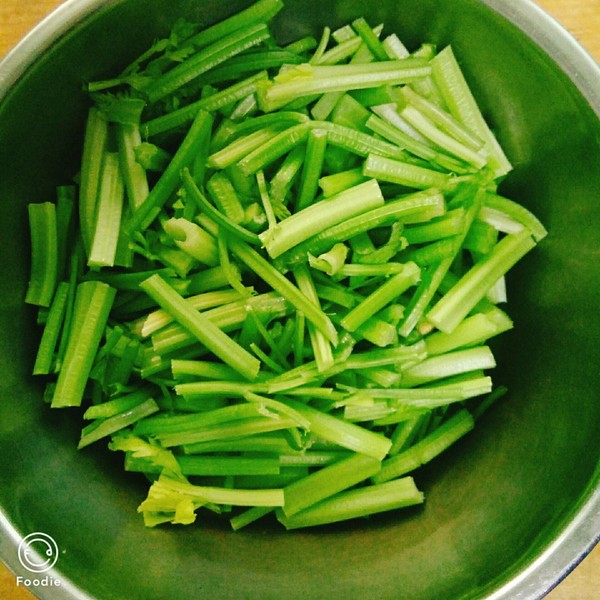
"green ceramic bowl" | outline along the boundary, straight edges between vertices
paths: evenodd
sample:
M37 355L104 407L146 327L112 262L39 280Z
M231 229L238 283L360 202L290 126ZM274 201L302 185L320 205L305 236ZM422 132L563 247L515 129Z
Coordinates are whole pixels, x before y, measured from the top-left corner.
M188 0L70 0L32 33L0 66L0 206L2 274L0 281L0 554L17 575L33 578L18 562L17 547L22 536L39 531L54 537L60 553L50 576L62 586L33 588L41 598L160 599L388 599L421 600L470 598L537 599L554 586L594 545L600 531L600 316L600 69L557 24L527 0L289 0L275 27L285 41L317 30L325 24L342 24L361 14L394 30L410 47L426 40L442 45L452 43L485 113L516 168L501 190L530 207L547 225L551 235L512 273L509 289L516 329L497 343L497 382L509 385L510 395L486 414L479 427L445 455L416 475L427 499L425 507L319 530L288 533L265 524L235 533L214 520L186 528L145 529L134 509L145 494L146 484L122 473L121 459L100 447L76 451L81 417L74 411L51 411L41 402L41 386L29 376L37 337L33 312L22 304L28 274L26 203L51 198L56 185L66 182L78 167L85 103L80 84L112 73L165 31L179 14L209 24L242 7L242 0L225 2Z

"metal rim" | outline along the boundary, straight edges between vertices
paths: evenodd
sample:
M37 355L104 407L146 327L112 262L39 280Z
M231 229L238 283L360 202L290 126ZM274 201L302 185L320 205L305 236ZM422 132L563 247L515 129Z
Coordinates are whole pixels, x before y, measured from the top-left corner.
M584 502L574 517L546 550L514 578L491 594L487 600L535 600L544 596L564 579L589 553L600 540L600 487L597 487ZM566 74L600 119L600 66L566 29L531 0L479 0L520 29L550 57ZM12 87L37 59L55 42L72 28L101 7L119 0L67 0L31 31L0 63L0 102ZM8 558L8 546L14 554L19 542L19 536L5 515L0 512L0 529L3 539L0 545L4 557ZM62 589L53 591L53 597L68 600L89 598L88 594L64 577ZM15 561L8 559L7 563L12 566Z

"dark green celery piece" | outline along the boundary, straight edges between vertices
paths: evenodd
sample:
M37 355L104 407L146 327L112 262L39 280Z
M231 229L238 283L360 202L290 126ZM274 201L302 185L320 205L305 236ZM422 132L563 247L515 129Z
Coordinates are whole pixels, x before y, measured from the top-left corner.
M28 204L28 209L31 243L31 267L30 278L24 302L38 306L49 307L53 299L57 284L58 262L58 244L57 233L56 204L49 202Z
M146 138L161 134L191 123L199 110L203 110L211 113L246 97L256 91L258 82L267 78L267 71L261 71L244 80L236 83L207 97L191 103L182 108L167 113L142 124L141 130Z
M158 275L153 275L139 286L150 295L162 308L168 312L201 343L214 354L246 378L252 380L257 377L260 367L260 361L251 355L201 313L192 309L181 296Z
M298 97L330 92L377 87L384 85L400 85L425 77L431 73L431 68L425 59L411 58L400 61L387 61L365 65L357 64L333 65L300 65L291 67L276 77L272 82L259 86L258 95L259 105L265 113L280 108Z
M176 91L182 86L240 53L267 40L270 36L268 28L264 23L258 23L233 32L205 47L196 54L180 63L162 75L152 81L142 89L149 102L153 103Z
M368 24L364 17L360 17L352 22L353 29L359 34L363 41L378 61L388 61L389 58L377 35L374 33L372 28Z
M161 209L180 185L180 173L183 168L189 167L198 153L202 151L202 147L209 138L206 134L211 128L213 123L213 117L210 113L200 110L197 114L189 130L170 163L150 192L146 199L133 213L127 224L126 231L130 236L139 231L144 231L157 217Z
M431 433L411 447L383 461L381 470L371 479L376 485L402 476L429 462L445 450L464 435L473 429L475 420L467 410L462 409L446 421Z
M315 199L318 187L318 182L321 175L325 153L327 145L327 132L323 130L313 129L308 134L305 159L301 176L299 192L296 201L296 212L305 208L311 204Z
M273 511L273 507L252 507L230 519L230 523L233 530L236 531L254 522Z
M111 307L116 293L115 289L101 282L91 281L78 284L76 293L73 317L63 363L61 367L52 400L52 408L58 408L80 405L84 394L95 356L105 329Z
M186 40L186 45L201 48L222 39L224 36L243 28L247 28L251 25L257 23L268 23L276 14L280 12L284 5L281 0L258 0L256 3L230 17L208 27L204 29L192 37Z
M188 454L235 452L270 453L271 454L287 454L295 451L300 452L291 446L289 439L285 436L284 432L279 431L271 433L260 434L244 437L233 438L228 440L218 440L207 442L201 442L183 446L183 451Z
M57 282L62 282L65 278L69 264L69 252L74 251L74 229L76 213L75 210L77 188L72 185L57 186L56 217L57 243Z
M259 236L270 256L276 258L291 248L328 228L363 214L384 204L384 200L379 187L376 181L370 180L325 200L317 202L282 221Z
M412 477L405 477L396 480L339 493L321 501L291 516L287 516L282 510L276 510L277 518L288 530L321 525L367 516L374 514L420 504L424 502L424 495L416 486Z
M405 228L403 235L410 244L420 244L430 242L457 235L463 231L465 226L465 213L464 208L460 207L449 211L444 215L438 218L432 219L430 222Z
M169 152L153 143L146 142L142 142L134 147L134 153L135 159L145 171L163 172L173 158Z
M288 517L326 498L351 487L375 475L381 468L381 460L362 454L354 454L354 455L322 468L299 480L290 484L284 488L284 495L285 501L282 507L283 513Z
M472 309L485 295L490 287L520 259L536 245L528 230L525 229L519 233L508 235L497 244L490 254L477 263L460 279L456 285L439 300L427 314L427 319L440 330L446 333L451 333L455 328Z
M79 217L81 234L86 255L89 255L95 228L97 199L100 185L102 161L107 143L108 133L108 123L100 114L98 108L93 107L89 110L86 124L82 157L82 165L80 179L79 204Z
M69 297L70 285L68 282L61 282L57 287L39 345L33 370L33 375L45 375L50 374L55 364L55 353L63 325Z
M107 437L131 425L137 421L154 413L160 410L159 407L151 397L144 401L120 413L105 419L99 419L87 426L83 428L81 438L78 445L78 449L85 447L105 437Z

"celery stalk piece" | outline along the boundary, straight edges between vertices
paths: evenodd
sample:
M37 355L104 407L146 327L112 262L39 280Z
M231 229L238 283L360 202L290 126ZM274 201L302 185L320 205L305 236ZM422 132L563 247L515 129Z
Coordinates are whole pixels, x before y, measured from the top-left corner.
M453 52L452 48L448 46L434 57L431 62L433 79L451 113L465 126L485 141L489 154L488 163L493 170L496 177L500 177L508 173L512 167L503 150L484 119Z
M331 34L331 30L329 27L325 26L322 33L321 38L315 51L309 60L309 64L318 65L329 43L330 38Z
M294 400L286 400L287 404L295 409L309 420L311 433L325 440L358 453L380 460L386 456L391 446L391 441L381 434L373 432L367 429L345 421L341 419Z
M137 421L154 413L160 410L159 407L152 398L148 399L119 414L103 419L99 419L84 428L78 445L78 449L83 448L103 438L113 434L131 425Z
M309 123L300 123L284 130L269 139L243 157L236 165L245 176L254 174L258 171L263 169L306 140L309 130Z
M407 388L369 388L354 390L354 393L366 398L377 399L386 399L392 401L400 407L432 408L464 400L487 393L491 391L492 382L490 377L474 375L464 381L441 384L429 387Z
M107 152L104 156L96 210L96 222L87 264L91 267L114 267L125 195L125 190L119 164L119 154Z
M426 383L461 373L496 367L496 362L492 353L488 346L478 346L470 349L459 350L428 358L418 364L403 371L402 383L403 387L409 387L420 386Z
M524 227L530 231L535 241L539 242L547 235L547 231L541 222L526 208L522 205L496 194L486 193L483 200L484 207L496 210L504 214L518 222Z
M422 78L431 73L431 68L424 59L408 58L403 60L382 62L365 65L356 64L336 65L320 65L316 66L307 64L294 66L277 76L272 83L258 86L258 103L264 112L270 112L279 108L299 97L338 91L376 87L387 84L398 85Z
M210 203L202 193L194 181L192 176L188 168L183 168L181 175L182 181L186 191L196 204L214 221L221 227L233 235L244 241L255 245L259 245L260 241L258 236L244 227L238 224L234 219L218 210ZM204 255L210 249L210 253L211 261L214 261L213 252L214 239L209 234L205 234L212 239L210 242L203 236L202 245L197 245L194 241L194 248L200 255ZM217 262L208 264L214 267L218 262L218 252L217 254ZM235 208L231 208L230 212L237 209L237 202L235 202ZM200 231L204 230L196 225ZM172 218L170 222L175 222Z
M237 193L227 175L220 171L218 171L207 181L206 188L211 198L219 211L225 215L235 223L240 224L244 218L244 210Z
M162 436L181 433L191 433L202 430L212 426L225 424L260 416L257 405L249 403L241 403L190 414L160 415L139 421L134 428L135 435L144 435L160 439Z
M446 353L462 347L471 346L484 342L492 337L509 330L513 327L513 322L504 312L496 308L484 313L478 313L466 318L449 334L438 331L432 333L425 337L428 355L433 356Z
M318 182L325 197L329 197L344 190L364 182L367 178L362 175L362 168L356 168L350 170L329 175L321 177Z
M90 406L85 412L83 416L84 419L106 419L122 413L142 404L152 397L143 389L139 389L134 391L117 397L102 403Z
M88 254L91 247L95 225L95 219L98 193L100 184L102 162L108 137L108 122L102 118L97 108L93 107L89 110L86 124L82 157L82 164L79 197L79 216L81 233L86 254Z
M370 180L322 201L317 202L282 221L275 227L259 235L270 256L275 258L307 239L330 227L383 205L384 201L380 188L375 180Z
M283 513L288 517L322 500L357 484L376 474L382 466L380 460L361 454L355 454L330 465L326 466L295 482L290 484L284 488L284 503L282 509Z
M369 134L341 124L327 121L314 121L310 123L310 127L320 129L327 131L328 138L328 143L332 146L340 148L348 151L359 156L367 157L370 153L390 158L401 160L407 160L409 157L403 149L394 143L391 143Z
M149 186L146 171L136 159L135 150L142 142L139 125L129 124L119 124L117 127L117 134L119 150L119 155L121 171L130 207L133 210L137 209L143 202L149 194Z
M286 155L278 169L271 179L269 185L270 191L270 195L274 203L286 204L286 197L288 194L301 170L305 155L305 148L301 145L294 148ZM289 216L289 211L284 215L279 216L283 218Z
M230 523L233 530L236 531L254 522L273 511L273 507L252 507L230 519Z
M439 300L427 314L427 319L440 330L446 333L451 333L462 320L483 297L491 286L528 252L536 245L528 230L524 230L518 233L508 235L497 244L492 252L471 268L459 281L456 285Z
M360 17L352 22L353 29L359 34L363 41L377 60L380 61L385 61L389 60L387 53L381 43L378 36L374 33L372 29L368 24L364 17Z
M409 86L404 86L401 91L404 98L407 102L416 108L427 117L440 129L468 147L475 151L480 151L484 145L483 141L438 105L423 97L417 93Z
M278 135L281 124L275 123L273 125L256 130L237 138L223 148L222 147L208 157L208 166L212 168L224 169L236 163L258 148L269 142L273 138Z
M306 154L300 182L300 187L296 203L296 213L310 205L314 201L318 186L318 182L321 175L325 153L327 145L327 132L319 129L313 129L308 134L306 149Z
M256 378L260 369L260 362L235 342L201 313L194 310L187 304L185 300L158 275L153 275L139 286L150 295L162 308L168 312L201 343L215 355L247 379L252 380Z
M342 318L341 323L344 328L350 332L354 331L377 312L393 301L412 286L417 284L422 273L415 263L407 263L401 272L393 276L386 282L362 301L347 314Z
M187 496L218 504L229 504L237 506L284 506L284 495L282 489L264 490L253 490L231 489L209 486L198 486L176 479L163 476L153 483L147 499L141 504L139 510L150 510L153 504L153 496L157 495L156 502L160 503L163 495L160 490L175 492L180 496Z
M178 248L201 263L213 267L219 264L218 251L216 240L199 225L184 218L179 218L173 217L163 223L163 228L168 235L172 238Z
M444 198L438 190L433 189L421 192L386 202L384 206L366 212L358 216L333 226L309 238L304 242L282 255L280 260L283 265L292 265L307 261L308 252L315 256L328 251L337 243L346 241L360 234L375 228L391 224L397 221L408 223L420 222L443 214L446 208Z
M259 0L249 7L201 31L192 37L186 40L186 44L197 48L201 48L206 46L221 39L225 36L240 29L246 28L255 23L268 23L276 14L280 12L284 5L281 0Z
M423 503L424 495L416 486L412 477L405 477L396 480L339 493L323 500L291 516L286 516L282 509L276 511L278 520L289 530L333 523L416 505Z
M197 378L211 380L225 380L234 381L239 378L239 374L228 366L213 362L199 360L171 359L171 369L174 379L180 381L184 381L188 378Z
M329 318L319 307L312 302L294 285L257 252L248 246L236 240L232 240L231 247L232 252L252 271L260 277L286 300L299 311L303 313L308 320L331 341L335 347L338 342L337 331Z
M31 268L29 281L25 299L25 303L46 307L51 305L57 284L58 260L58 248L56 210L56 204L49 202L33 203L28 205L28 211L31 242Z
M161 444L166 448L177 446L187 446L201 442L206 442L218 440L223 440L240 437L244 437L261 433L271 432L289 429L296 426L295 421L288 417L276 417L272 416L266 417L259 416L215 425L210 425L198 430L160 435Z
M267 78L267 71L260 71L247 78L223 89L210 96L188 104L184 107L165 114L146 122L141 125L141 130L146 138L158 135L191 123L198 111L202 110L212 113L228 105L245 98L256 91L258 82Z
M74 244L75 209L77 188L71 185L66 185L57 187L56 214L57 248L57 282L61 282L65 280L69 263L69 254Z
M334 359L330 342L321 331L317 330L312 322L308 322L308 328L309 334L317 367L320 372L326 371L333 365ZM321 308L320 302L310 273L306 265L296 267L294 271L294 275L297 284L301 292L307 296L307 298Z
M260 475L279 475L281 470L278 457L216 456L188 455L176 457L183 476L202 476L206 477L215 476ZM162 469L160 465L153 465L146 460L126 455L125 469L130 472L161 473Z
M242 299L238 291L230 289L216 291L206 292L186 297L186 302L192 307L197 310L202 311L224 305ZM158 308L142 318L130 328L142 337L147 337L174 321L172 317L167 311Z
M151 81L143 90L150 103L154 103L177 90L184 85L236 55L257 45L268 39L270 35L268 28L264 23L258 23L233 32L205 47L194 55L180 63L162 75Z
M208 138L206 133L213 125L213 116L205 111L199 110L190 128L171 161L145 200L130 217L126 230L130 236L138 231L145 231L158 215L161 209L180 185L180 173L183 168L190 165L195 157L202 149Z
M445 189L449 184L451 180L449 175L443 173L415 165L384 157L371 154L367 158L363 166L363 175L381 180L406 186L411 188L422 189L432 188Z
M407 122L425 137L446 152L472 165L477 169L481 169L487 164L484 156L480 153L473 150L436 127L435 124L413 106L406 105L399 113Z
M72 323L63 363L58 378L51 405L54 408L77 406L81 404L94 359L107 323L109 313L116 293L115 289L101 282L90 281L78 284L77 289Z
M33 369L33 375L48 375L52 371L55 361L55 352L60 337L69 298L70 283L66 282L61 282L57 287L44 328L38 349Z
M462 409L427 436L408 449L385 460L382 464L382 468L372 479L375 484L380 484L403 475L430 461L474 428L474 419L467 410Z

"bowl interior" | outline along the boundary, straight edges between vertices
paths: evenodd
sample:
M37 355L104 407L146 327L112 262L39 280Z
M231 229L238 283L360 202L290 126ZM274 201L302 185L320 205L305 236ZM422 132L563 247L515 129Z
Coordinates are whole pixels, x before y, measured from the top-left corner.
M417 485L427 494L425 507L313 531L288 533L263 523L233 534L224 523L209 519L195 527L146 530L135 509L146 493L145 481L123 474L121 460L102 445L77 452L80 418L76 412L51 411L41 400L42 385L29 377L38 335L33 312L22 304L29 269L26 203L51 199L57 184L67 183L77 171L86 103L80 87L84 81L108 76L158 38L180 14L209 25L245 5L240 1L137 0L108 3L46 51L0 105L0 211L3 276L0 280L0 504L11 527L22 535L38 530L51 534L61 550L56 573L93 597L111 598L402 598L408 600L481 597L501 587L552 543L598 484L599 432L600 346L598 232L600 228L600 121L569 79L524 33L481 2L462 0L380 0L368 6L349 0L288 0L275 28L284 41L319 32L323 25L341 25L363 14L371 24L382 22L412 49L424 41L452 45L486 115L515 167L500 190L534 210L551 233L509 278L510 311L517 328L494 344L499 365L493 378L509 387L509 395L486 414L477 429L446 454L416 474ZM4 558L16 566L16 549Z

